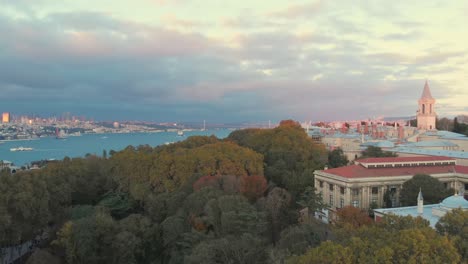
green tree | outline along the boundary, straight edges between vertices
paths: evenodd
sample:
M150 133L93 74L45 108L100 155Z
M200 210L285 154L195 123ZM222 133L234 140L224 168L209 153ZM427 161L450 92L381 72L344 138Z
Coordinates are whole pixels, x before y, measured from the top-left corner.
M250 234L243 234L239 236L229 236L217 239L203 241L194 248L191 255L186 257L184 263L192 263L196 264L201 263L211 264L224 263L240 264L247 263L266 263L266 256L262 240Z
M59 246L65 249L67 262L70 263L112 263L115 253L112 247L115 234L118 229L116 224L109 214L102 210L100 210L90 217L80 219L74 222L67 222L58 233L57 238L54 243Z
M304 191L306 186L313 186L313 171L317 169L323 168L327 160L327 154L324 145L315 143L306 133L297 122L290 120L280 122L280 126L273 129L250 129L234 131L229 136L227 140L252 149L264 156L265 164L265 175L268 181L273 183L277 186L288 190L295 199Z
M416 205L419 191L421 190L423 195L425 205L426 204L433 204L438 203L446 197L450 196L451 192L450 190L447 190L441 182L427 174L416 174L411 179L407 181L403 184L402 189L400 193L400 200L403 205L407 206Z
M264 213L260 212L252 205L248 201L245 197L238 195L225 195L209 202L206 207L206 222L208 226L214 230L215 234L219 237L246 233L250 233L256 235L262 234L265 230L266 226L266 218Z
M446 237L440 236L431 228L426 228L424 229L408 229L400 231L393 242L392 248L395 248L395 254L393 259L393 263L441 263L439 264L448 263L460 263L460 257L453 243Z
M436 120L436 128L437 130L441 130L452 131L453 129L453 121L449 119L444 117L444 118L439 119L438 117Z
M342 149L340 148L336 148L328 153L328 163L329 167L334 168L345 166L349 163L348 158L344 154Z
M362 154L360 158L365 158L384 157L394 157L398 156L396 154L392 152L384 151L379 147L372 146L368 146L366 150L362 151Z
M297 203L303 208L308 208L308 213L313 214L316 212L326 208L327 206L323 201L323 199L321 193L317 193L315 188L310 186L305 188L305 190L301 195L300 199Z
M282 229L283 229L290 224L290 205L292 201L291 195L286 190L281 188L276 187L270 191L266 198L261 199L260 203L263 208L267 213L268 217L268 220L270 227L271 240L274 244L279 239L279 235Z
M292 257L286 262L289 264L352 264L353 253L350 248L344 247L339 244L334 243L330 241L327 241L322 243L319 247L313 248L306 252L304 255L296 257Z
M285 252L281 255L285 256L298 255L305 253L309 249L318 246L320 243L320 238L318 234L318 230L312 225L306 224L299 225L294 225L287 228L281 232L279 241L276 245L275 250Z
M438 233L444 235L448 235L454 242L464 262L468 262L468 211L458 208L453 210L449 212L440 219L436 225L436 229Z
M462 133L463 131L462 132L462 127L460 123L459 124L458 119L456 116L453 121L453 132L458 133Z
M382 219L377 225L381 228L385 229L387 231L392 232L396 232L401 230L410 229L416 229L425 228L429 227L429 221L419 216L418 217L393 215L385 215Z

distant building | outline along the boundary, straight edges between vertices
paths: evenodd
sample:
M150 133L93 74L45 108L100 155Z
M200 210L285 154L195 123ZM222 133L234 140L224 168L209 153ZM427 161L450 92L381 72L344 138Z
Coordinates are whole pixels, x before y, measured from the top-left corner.
M10 121L10 113L8 112L4 112L2 115L2 122L5 123L9 123Z
M418 102L419 106L417 113L417 128L420 130L436 130L436 114L434 110L436 100L432 97L427 81L426 82L423 91L422 95Z
M445 199L439 204L423 205L423 196L420 190L418 195L417 202L417 206L401 207L396 208L392 208L374 209L374 219L376 222L380 221L383 216L387 215L410 216L415 217L419 216L429 221L431 227L435 227L436 224L442 216L454 209L459 208L463 210L468 210L468 202L462 195L456 194Z
M330 214L333 214L339 208L350 205L356 207L367 209L371 207L380 208L384 206L384 194L389 191L392 207L400 206L399 198L403 183L412 178L416 173L428 174L442 182L446 188L453 188L457 190L463 188L468 191L468 166L461 166L456 164L456 158L440 157L400 157L370 158L357 160L356 164L343 167L314 171L316 192L321 193L324 201L329 207Z

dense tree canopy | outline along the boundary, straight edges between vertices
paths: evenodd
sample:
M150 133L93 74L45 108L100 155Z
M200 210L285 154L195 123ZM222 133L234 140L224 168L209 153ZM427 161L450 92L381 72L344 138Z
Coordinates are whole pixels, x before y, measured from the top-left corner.
M412 225L413 220L403 219L395 219L396 215L392 220L386 220L387 224L383 225L363 226L359 228L350 229L346 229L336 233L337 237L335 241L329 241L321 243L318 247L309 250L304 255L290 258L287 263L415 263L459 263L461 259L454 242L443 236L438 235L434 230L423 225ZM395 221L400 222L407 221L411 223L402 224L396 229L387 229L389 222Z
M313 186L313 171L317 169L322 169L327 160L327 153L324 146L320 144L314 143L301 126L296 121L287 120L281 122L279 127L272 129L250 129L235 131L229 135L228 140L234 141L238 144L252 149L259 153L263 154L265 159L265 175L268 180L278 186L286 189L296 198L303 192L307 186Z
M448 235L453 241L462 257L463 260L466 264L468 261L468 211L460 209L455 209L443 216L436 225L437 232L443 235Z
M442 183L429 175L425 174L416 174L411 179L407 181L403 184L402 189L400 193L400 200L403 205L408 206L417 204L417 199L419 191L421 190L424 200L424 204L433 204L441 202L445 198L453 194L452 190L446 189Z

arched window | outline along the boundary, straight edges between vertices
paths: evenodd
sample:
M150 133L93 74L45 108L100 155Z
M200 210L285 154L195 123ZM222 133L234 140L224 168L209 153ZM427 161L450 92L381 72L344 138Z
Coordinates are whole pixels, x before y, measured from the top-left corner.
M430 104L430 112L429 112L431 115L432 111L432 104Z
M423 104L422 107L422 113L425 114L425 104Z

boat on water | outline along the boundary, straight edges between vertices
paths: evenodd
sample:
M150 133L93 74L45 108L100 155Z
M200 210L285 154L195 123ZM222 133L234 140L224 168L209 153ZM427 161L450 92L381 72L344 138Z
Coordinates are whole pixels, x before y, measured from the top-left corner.
M177 135L181 137L184 136L184 132L181 130L180 129L177 133Z
M17 148L10 148L10 151L14 152L19 151L31 151L34 149L30 147L23 147L21 146Z

